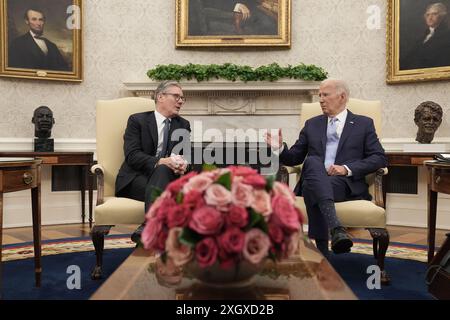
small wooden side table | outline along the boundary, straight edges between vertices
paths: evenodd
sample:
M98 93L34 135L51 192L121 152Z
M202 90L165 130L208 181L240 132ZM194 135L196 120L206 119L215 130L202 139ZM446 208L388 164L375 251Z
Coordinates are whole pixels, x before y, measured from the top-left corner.
M427 161L424 163L427 169L427 173L428 189L428 238L428 263L430 263L434 256L435 244L436 222L438 192L450 194L450 163L446 163L435 161Z
M33 230L34 253L35 265L35 280L37 288L41 286L41 275L42 271L41 264L41 203L40 199L41 189L41 166L42 160L36 160L32 158L0 158L0 299L2 286L1 279L1 273L2 239L3 217L3 194L5 193L31 189L32 210Z
M91 229L93 220L92 216L93 206L93 176L90 172L90 169L94 163L93 156L93 152L43 152L21 151L7 151L3 152L0 152L0 157L32 157L41 159L43 165L60 166L81 166L82 170L81 193L81 209L82 223L85 224L85 192L86 178L88 183L89 215L89 226Z

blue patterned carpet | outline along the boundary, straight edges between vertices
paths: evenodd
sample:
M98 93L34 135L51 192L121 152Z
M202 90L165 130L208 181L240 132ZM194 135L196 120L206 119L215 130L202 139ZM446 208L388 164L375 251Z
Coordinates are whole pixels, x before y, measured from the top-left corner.
M104 281L94 281L90 279L90 272L95 262L95 256L88 239L78 239L77 251L73 249L74 245L70 245L70 241L59 240L55 249L55 242L45 244L46 249L45 254L42 258L43 271L41 288L34 288L34 262L30 255L30 251L27 245L5 247L7 261L3 263L3 300L87 300ZM392 284L379 289L369 290L366 284L368 278L367 267L376 263L370 254L350 253L330 256L330 262L358 297L363 300L429 300L434 298L428 294L425 282L426 265L424 262L402 258L386 257L386 269L392 279ZM127 258L132 251L132 246L126 237L117 237L110 239L115 243L122 241L121 245L112 246L111 250L105 250L104 259L104 273L106 279ZM80 266L81 276L81 288L70 290L67 286L67 282L71 274L67 273L68 268L73 265ZM390 248L395 252L408 250L406 245L394 245ZM425 249L415 246L410 249L414 251ZM64 253L64 246L70 248L69 253ZM365 251L361 249L355 252ZM84 245L78 244L83 241ZM361 242L360 247L365 243Z

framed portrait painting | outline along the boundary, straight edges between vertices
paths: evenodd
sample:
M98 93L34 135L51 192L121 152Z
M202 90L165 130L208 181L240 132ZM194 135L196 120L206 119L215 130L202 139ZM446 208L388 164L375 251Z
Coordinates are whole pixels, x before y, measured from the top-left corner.
M0 13L1 17L0 30L1 39L0 44L0 76L5 77L82 82L82 0L0 0Z
M438 80L450 79L450 0L389 0L388 12L387 43L387 83L395 83Z
M260 46L283 47L289 48L291 44L291 0L241 0L237 1L229 0L176 0L176 47L236 47L249 46L256 47Z

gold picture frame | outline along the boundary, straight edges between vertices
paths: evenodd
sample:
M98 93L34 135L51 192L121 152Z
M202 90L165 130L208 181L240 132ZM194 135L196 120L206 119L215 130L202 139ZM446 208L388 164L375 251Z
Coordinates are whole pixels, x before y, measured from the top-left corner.
M291 48L291 0L248 0L236 1L210 0L206 2L199 0L176 0L176 48L201 47L280 47Z
M387 83L389 84L450 79L450 18L450 0L388 0L387 31ZM435 21L430 20L433 14L438 17ZM445 7L448 14L443 14ZM436 31L430 32L431 28Z
M82 41L82 10L83 0L61 0L57 1L47 0L0 0L0 15L1 19L0 28L0 77L62 81L81 82L83 78Z

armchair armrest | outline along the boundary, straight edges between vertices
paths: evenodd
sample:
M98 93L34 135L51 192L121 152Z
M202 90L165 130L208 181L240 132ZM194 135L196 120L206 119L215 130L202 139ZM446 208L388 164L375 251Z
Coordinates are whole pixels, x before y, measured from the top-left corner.
M293 167L281 165L279 170L277 174L277 181L285 183L289 185L289 175L295 173L299 177L301 173L302 167L302 165L300 165Z
M97 199L96 206L100 205L104 203L104 169L100 164L96 164L91 167L91 172L96 175L97 179Z
M375 204L380 207L385 208L385 193L383 189L383 177L387 175L388 173L388 168L380 168L375 172L374 191L374 196Z

